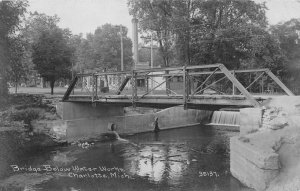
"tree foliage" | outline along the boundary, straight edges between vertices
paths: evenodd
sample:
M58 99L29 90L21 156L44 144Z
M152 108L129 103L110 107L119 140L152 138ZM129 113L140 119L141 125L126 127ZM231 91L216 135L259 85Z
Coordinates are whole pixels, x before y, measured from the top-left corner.
M299 77L300 68L299 64L300 56L299 51L300 53L300 20L298 19L291 19L289 21L272 26L271 26L270 30L272 34L275 38L277 42L279 42L281 50L285 57L286 58L284 68L286 69L283 77L285 81L289 82L292 85L290 86L299 87L300 83L300 75Z
M65 31L57 27L49 30L42 31L37 41L33 45L32 59L35 66L40 75L50 82L51 94L53 94L53 90L55 81L60 78L66 78L70 76L72 50L68 44L68 34L65 33Z
M7 71L9 75L8 80L15 85L15 93L17 93L18 84L19 84L22 79L26 81L28 71L29 69L28 64L25 59L25 43L23 40L23 38L18 35L14 37L9 40L9 64L8 71Z
M151 61L151 51L150 47L143 47L139 48L139 62L149 62L150 65ZM162 65L164 65L164 61L160 54L159 53L158 48L157 46L153 46L153 61L154 67L164 66Z
M0 69L1 67L0 74L0 98L1 100L8 95L7 82L8 79L7 72L10 66L9 67L10 57L11 59L9 50L11 50L9 41L14 36L20 25L20 22L26 11L27 3L27 1L15 0L17 1L0 1Z
M253 1L222 0L202 1L198 1L186 0L182 1L156 0L128 0L129 13L139 19L140 32L147 34L153 33L160 46L160 50L165 60L165 66L171 65L182 65L189 64L194 65L220 62L231 68L236 68L245 67L245 63L252 63L248 65L259 67L264 67L269 66L273 68L282 63L283 59L279 46L273 39L267 31L267 23L265 13L266 8L264 3L260 4Z
M59 21L59 19L56 15L52 16L48 16L48 15L36 12L32 13L30 13L24 22L24 26L21 32L22 42L23 40L25 48L24 53L24 61L27 65L28 71L27 75L36 74L35 66L33 62L32 61L32 51L33 53L32 45L38 42L40 35L44 32L57 28L57 25ZM28 79L31 76L27 76Z
M33 13L29 13L29 16L26 18L25 23L24 29L22 30L22 34L24 38L25 39L31 44L37 42L42 32L44 32L57 28L57 25L59 21L59 19L56 15L52 16L47 15L42 13L35 12Z
M75 57L77 70L84 69L94 69L101 70L107 69L113 71L121 70L121 41L120 26L113 25L109 24L105 24L95 30L94 34L89 33L85 39L80 36L74 37L76 49ZM128 31L126 27L122 26L123 49L124 59L124 68L128 70L131 68L132 60L132 42L127 36Z

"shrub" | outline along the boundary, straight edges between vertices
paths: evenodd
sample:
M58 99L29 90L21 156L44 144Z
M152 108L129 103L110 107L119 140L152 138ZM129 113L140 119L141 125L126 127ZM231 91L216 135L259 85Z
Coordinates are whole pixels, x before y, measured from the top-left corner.
M27 108L23 110L16 110L11 113L10 118L11 120L16 121L24 121L25 125L27 126L29 131L32 131L31 121L36 119L40 118L41 109L31 108Z

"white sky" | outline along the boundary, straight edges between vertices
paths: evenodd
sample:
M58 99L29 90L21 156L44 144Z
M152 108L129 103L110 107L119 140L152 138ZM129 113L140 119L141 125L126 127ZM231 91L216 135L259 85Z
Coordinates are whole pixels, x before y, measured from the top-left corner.
M131 23L131 17L128 12L127 4L127 0L29 0L29 11L37 11L40 13L44 13L48 15L52 15L56 14L61 19L59 25L60 27L64 28L68 28L75 34L92 32L93 33L96 28L106 23L116 24L117 25L121 24L125 26L129 29L128 35L131 39L132 28ZM292 18L300 18L300 1L294 0L254 0L260 2L266 1L268 9L267 13L267 17L270 24L275 24L282 21L286 21Z

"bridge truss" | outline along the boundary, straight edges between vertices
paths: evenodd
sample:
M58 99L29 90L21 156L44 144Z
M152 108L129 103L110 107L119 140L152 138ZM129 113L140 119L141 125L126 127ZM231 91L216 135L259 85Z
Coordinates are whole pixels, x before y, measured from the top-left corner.
M230 71L222 64L214 64L212 65L204 65L164 68L156 68L136 70L120 72L110 72L81 74L77 74L66 91L62 101L88 101L94 103L122 104L127 106L132 105L133 107L147 105L184 105L185 108L197 107L197 105L204 105L208 106L212 105L229 106L254 107L260 107L264 98L251 94L248 90L258 81L267 77L273 81L286 95L291 96L295 95L268 69L234 70ZM107 79L113 75L118 83L113 84L118 87L115 90L104 93L106 90L100 87L99 79ZM237 79L237 75L246 73L255 74L253 79L244 85ZM180 92L172 90L167 84L173 79L180 77L181 90ZM70 95L75 91L77 82L81 82L81 93L84 88L86 90L85 95ZM218 84L224 83L225 80L229 81L232 87L228 88L231 92L220 90ZM143 91L139 90L138 83L143 78L146 87ZM209 90L213 91L213 95L204 93ZM165 91L156 91L163 86ZM87 85L86 79L89 79L89 88Z

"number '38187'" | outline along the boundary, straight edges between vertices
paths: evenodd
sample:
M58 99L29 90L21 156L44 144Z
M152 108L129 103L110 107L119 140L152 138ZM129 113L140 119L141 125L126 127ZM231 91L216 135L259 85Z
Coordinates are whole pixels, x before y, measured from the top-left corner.
M219 174L217 172L211 171L199 171L199 177L219 177Z

